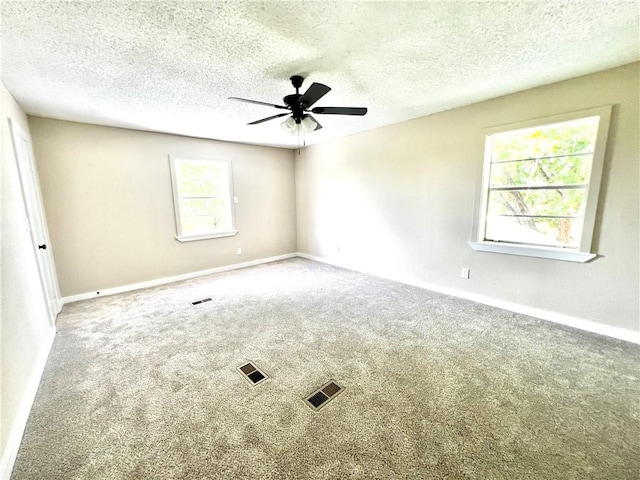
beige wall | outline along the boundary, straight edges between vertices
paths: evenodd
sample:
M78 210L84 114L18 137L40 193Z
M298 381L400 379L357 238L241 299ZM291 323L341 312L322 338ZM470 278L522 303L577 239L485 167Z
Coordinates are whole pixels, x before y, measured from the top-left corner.
M0 449L2 460L1 477L7 473L5 469L13 463L13 456L17 451L19 438L15 438L16 432L20 437L26 419L35 381L39 379L42 356L48 349L53 331L49 323L32 244L25 222L26 214L22 197L16 161L14 156L8 122L9 117L25 131L29 132L26 115L0 82L0 123L2 147L1 158L1 185L0 189L2 210L1 223L2 230L1 235L0 282L2 297L0 309L0 385L1 391L0 416L1 420ZM9 437L14 428L14 436Z
M298 250L352 267L524 305L634 331L639 331L639 105L639 63L618 68L390 126L303 150L296 163ZM474 200L481 181L483 157L483 128L599 106L614 104L593 249L600 257L586 264L472 251L468 245L474 220ZM460 276L461 267L471 268L471 278L467 281Z
M30 123L53 250L62 297L95 291L294 252L296 247L294 165L293 151L281 149L231 143L30 117ZM180 243L174 238L176 231L168 155L231 158L233 165L234 193L240 198L236 208L236 225L239 232L237 236ZM237 246L242 248L242 255L236 255Z

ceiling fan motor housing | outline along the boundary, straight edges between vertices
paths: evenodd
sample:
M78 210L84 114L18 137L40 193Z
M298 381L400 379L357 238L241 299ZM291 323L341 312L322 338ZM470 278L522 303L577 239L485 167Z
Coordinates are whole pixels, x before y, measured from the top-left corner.
M298 75L294 75L290 77L291 83L296 90L295 94L288 95L283 98L283 102L290 108L292 112L292 116L298 125L300 124L304 116L304 106L299 101L302 96L299 92L299 90L303 83L304 77Z
M292 112L292 115L298 124L302 118L304 114L304 106L298 101L303 95L295 93L295 94L288 95L283 98L283 102L289 107Z

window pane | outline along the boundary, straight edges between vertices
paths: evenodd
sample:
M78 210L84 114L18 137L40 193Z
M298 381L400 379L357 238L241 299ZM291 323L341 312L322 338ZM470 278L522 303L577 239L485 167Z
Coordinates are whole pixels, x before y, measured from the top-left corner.
M223 162L200 160L179 160L176 162L177 186L181 197L222 196L228 195L228 177L227 164Z
M582 218L570 219L526 218L494 216L487 216L486 239L491 240L546 246L578 248L583 222Z
M535 245L578 247L581 239L583 219L591 173L599 116L580 119L503 132L490 136L491 159L486 159L490 164L486 211L485 239ZM567 218L551 218L547 217L571 217Z
M230 219L223 216L215 215L210 215L206 216L182 217L182 235L203 235L218 231L228 231L232 229Z
M212 197L221 195L219 187L217 184L208 179L184 179L179 181L178 187L182 197Z
M559 189L525 190L491 191L489 195L488 210L488 215L523 215L546 216L573 216L582 215L586 189L581 188L576 189Z
M212 198L197 198L193 199L180 199L180 210L183 217L191 216L212 215L225 215L227 208L227 203L224 199Z
M593 152L599 120L599 117L589 117L587 118L501 133L493 136L492 151L492 162L544 157Z
M229 163L224 161L201 159L172 159L177 201L180 228L179 235L184 236L189 236L213 234L223 231L227 232L234 229L232 211Z
M555 158L536 160L526 160L502 163L493 163L491 166L490 187L509 186L536 186L585 184L589 182L592 160L592 154L587 155L555 157Z

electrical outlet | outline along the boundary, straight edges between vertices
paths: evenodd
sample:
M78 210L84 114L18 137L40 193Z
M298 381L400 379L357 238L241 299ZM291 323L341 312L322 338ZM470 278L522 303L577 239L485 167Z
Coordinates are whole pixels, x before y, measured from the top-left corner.
M462 278L469 279L470 277L470 269L466 268L462 268L461 275Z
M240 255L242 254L242 248L238 247L237 250L237 254Z

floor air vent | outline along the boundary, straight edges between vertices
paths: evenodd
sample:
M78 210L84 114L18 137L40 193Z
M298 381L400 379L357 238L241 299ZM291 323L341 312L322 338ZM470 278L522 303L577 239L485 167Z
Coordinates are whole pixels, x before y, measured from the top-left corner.
M268 379L269 378L265 373L261 371L250 362L239 366L238 369L243 376L248 380L251 385L256 385Z
M204 299L199 300L192 302L191 301L191 305L196 305L208 302L212 300L211 298L206 298Z
M337 384L337 383L331 380L315 391L304 400L306 404L315 411L319 410L336 397L340 393L345 389Z

